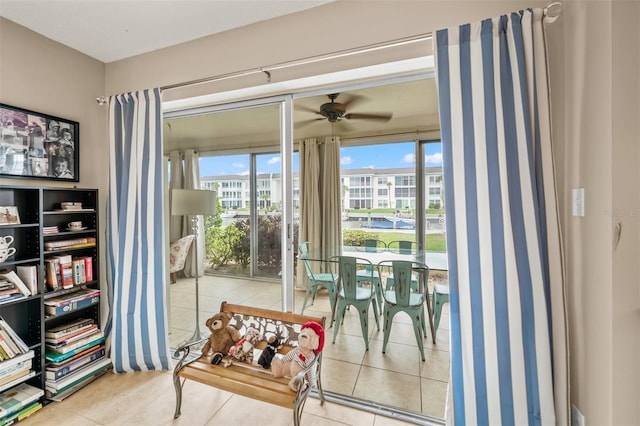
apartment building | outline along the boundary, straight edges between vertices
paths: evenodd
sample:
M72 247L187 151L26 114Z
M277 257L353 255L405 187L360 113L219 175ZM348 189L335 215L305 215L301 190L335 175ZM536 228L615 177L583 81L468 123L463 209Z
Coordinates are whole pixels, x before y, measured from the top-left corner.
M416 177L414 168L398 168L380 169L367 168L363 169L342 169L343 209L350 210L384 208L393 208L400 210L415 208L416 192ZM201 177L201 187L205 189L216 190L222 207L224 210L250 208L250 175L222 175ZM265 173L257 175L256 186L257 205L259 209L278 208L281 202L281 177L279 173ZM426 206L440 209L444 204L444 194L442 178L442 166L426 168L424 186L426 190ZM299 207L300 199L298 174L294 172L294 207Z

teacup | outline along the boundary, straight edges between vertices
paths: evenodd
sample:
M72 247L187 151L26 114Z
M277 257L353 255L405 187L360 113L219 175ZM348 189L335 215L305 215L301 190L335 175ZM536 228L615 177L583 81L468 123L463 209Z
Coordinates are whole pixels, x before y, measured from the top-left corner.
M16 250L15 248L3 248L5 249L0 249L0 263L4 262L6 259L14 254L15 254Z
M9 247L12 243L14 240L14 238L12 236L8 235L3 237L1 235L0 238L0 250L3 249L9 248Z
M83 227L83 223L80 221L76 221L68 223L68 229L73 230L81 230Z

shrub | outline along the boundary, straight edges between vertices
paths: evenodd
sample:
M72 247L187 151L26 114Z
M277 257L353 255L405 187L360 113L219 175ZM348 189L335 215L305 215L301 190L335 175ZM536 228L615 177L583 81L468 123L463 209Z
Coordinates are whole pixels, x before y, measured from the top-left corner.
M352 229L354 230L343 230L343 244L346 246L364 246L364 239L378 239L378 234L374 232L362 230Z

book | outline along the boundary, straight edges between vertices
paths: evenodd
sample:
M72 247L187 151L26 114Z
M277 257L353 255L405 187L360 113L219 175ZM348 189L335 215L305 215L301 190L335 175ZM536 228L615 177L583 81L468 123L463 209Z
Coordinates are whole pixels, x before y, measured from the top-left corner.
M7 391L0 393L0 417L5 417L17 412L21 409L39 400L44 395L44 391L28 384L23 383L18 386Z
M84 256L82 259L84 260L85 266L84 271L85 269L85 276L86 282L90 282L93 281L93 258L90 256Z
M26 418L32 414L36 412L42 408L42 403L38 402L37 402L25 407L18 413L18 418L17 416L18 421L20 421Z
M20 349L20 353L25 353L29 351L29 347L15 331L4 319L0 317L0 328L6 331L9 335L12 340Z
M6 354L8 358L12 358L19 354L20 352L15 344L11 340L4 330L0 330L0 346L3 352L3 356Z
M82 333L72 337L67 338L58 342L48 342L46 345L47 348L57 352L61 352L64 348L69 346L81 340L89 338L97 334L100 330L99 331L96 324L94 327Z
M91 341L83 346L78 347L77 349L72 349L65 353L60 353L50 350L46 350L45 357L48 361L60 363L71 358L75 355L93 346L100 344L104 341L104 336L101 336Z
M74 285L78 285L86 283L85 270L85 266L84 259L78 258L74 258L73 263L73 281Z
M27 375L31 372L31 363L25 364L11 373L7 375L0 377L0 387L6 384L21 378Z
M95 247L97 245L93 242L89 242L87 243L80 243L62 247L57 247L49 249L49 251L58 251L83 248L91 247Z
M17 274L23 281L32 294L34 295L38 293L37 284L37 268L35 265L23 266L21 265L16 267Z
M45 374L45 378L48 380L56 381L78 370L82 367L105 356L105 346L96 346L80 354L84 354L78 358L73 358L62 365L55 367L47 366Z
M59 345L67 344L80 338L87 335L94 330L97 329L97 324L91 324L91 325L81 328L58 338L49 338L45 337L45 342L55 347Z
M25 284L15 272L16 271L10 270L12 271L6 271L0 272L0 278L4 278L8 281L16 285L24 296L30 296L31 292Z
M61 284L62 278L60 272L60 266L59 259L53 257L51 258L45 259L46 265L46 283L48 288L52 290L57 290L61 288Z
M0 372L9 370L17 365L21 363L26 362L34 358L35 351L31 350L26 353L17 355L16 357L0 362Z
M10 389L22 383L23 383L36 376L36 372L32 370L26 374L17 378L16 379L1 386L0 387L0 392Z
M63 346L54 348L46 344L47 353L52 352L60 354L65 354L75 350L79 348L86 347L87 344L94 342L98 343L97 340L100 339L104 340L104 334L101 330L97 329L90 334L78 340Z
M16 371L22 369L26 366L30 369L32 366L32 359L27 359L7 367L0 370L0 379L8 376L12 374Z
M90 378L107 370L111 365L111 359L107 357L104 357L100 359L76 372L71 374L57 382L46 381L45 384L46 389L54 395L70 388Z
M62 306L70 304L81 300L88 299L95 297L100 295L100 290L87 288L83 288L77 291L53 297L45 300L43 304L50 306Z
M23 299L27 297L24 294L20 293L17 293L9 295L4 295L0 296L0 304L2 304L14 301L19 299Z
M53 256L53 258L57 258L59 262L60 274L61 279L60 282L61 287L64 289L73 287L73 260L71 255L60 255L58 256Z
M75 385L71 386L66 389L60 390L56 393L52 393L49 389L45 389L45 394L50 401L55 401L59 402L64 400L67 397L71 395L83 387L92 382L104 374L106 373L106 369L88 377L84 380Z
M87 318L81 318L71 322L63 324L59 326L51 328L45 332L45 338L59 338L83 328L94 324L94 320Z
M10 296L14 294L18 294L22 295L22 294L18 288L14 286L12 288L8 288L6 289L0 290L0 296Z
M98 345L89 346L83 350L75 351L72 355L65 358L59 361L55 361L47 363L47 368L53 368L62 367L69 363L74 361L96 350L101 347L104 347L104 344L96 344Z
M90 244L95 245L96 241L95 237L86 237L82 238L77 238L65 240L53 241L48 241L44 243L45 250L50 250L63 248L67 248L71 246L83 244Z
M66 313L76 310L84 308L99 303L100 299L99 295L92 297L78 300L59 306L45 304L45 314L52 316L60 315Z

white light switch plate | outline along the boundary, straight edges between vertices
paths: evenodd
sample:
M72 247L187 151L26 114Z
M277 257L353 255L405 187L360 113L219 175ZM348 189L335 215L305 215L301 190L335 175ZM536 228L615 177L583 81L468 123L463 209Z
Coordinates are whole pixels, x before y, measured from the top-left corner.
M572 210L573 216L580 217L584 217L585 213L584 204L584 188L574 188L572 191Z

